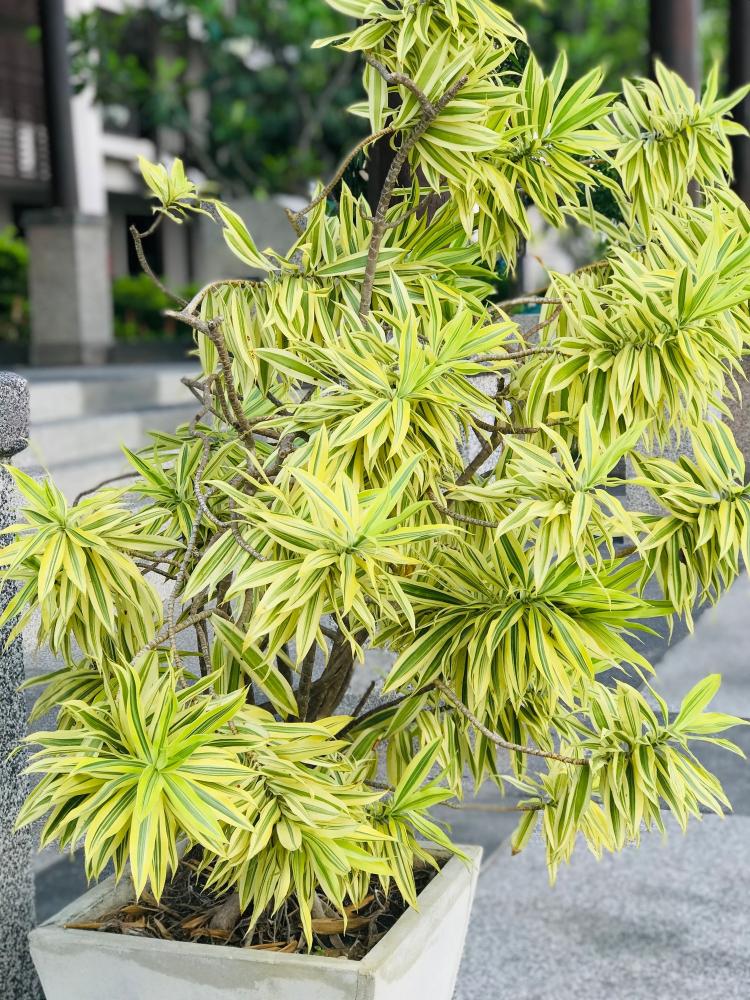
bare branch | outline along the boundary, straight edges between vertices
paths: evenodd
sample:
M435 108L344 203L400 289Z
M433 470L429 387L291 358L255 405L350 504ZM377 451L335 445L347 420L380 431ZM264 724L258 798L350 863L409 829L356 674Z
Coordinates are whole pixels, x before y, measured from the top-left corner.
M572 757L556 753L514 743L504 739L485 726L444 682L437 680L434 685L452 705L456 709L465 716L475 729L497 746L510 751L558 761L567 764L579 766L589 766L589 759Z
M140 473L134 470L114 476L103 480L96 485L82 491L77 495L73 501L73 507L84 497L96 492L100 489L111 483L119 481L138 477Z
M385 65L368 53L364 54L365 61L377 71L389 85L397 85L409 90L419 103L422 110L423 115L434 117L434 106L428 97L410 77L402 72L390 72Z
M438 500L433 490L429 489L428 494L435 508L441 513L457 522L490 528L494 528L498 527L499 522L495 521L490 521L462 514L452 510L443 503Z
M534 347L500 354L492 353L476 355L471 358L472 361L478 363L501 362L512 362L539 355L554 355L559 353L556 349L544 347Z
M245 414L236 388L232 371L231 359L223 336L220 331L222 317L215 317L206 321L185 309L181 311L165 310L165 315L185 323L204 335L213 342L217 350L224 380L226 393L234 418L236 428L243 438L252 438L252 425Z
M204 621L217 613L217 609L211 608L202 611L183 620L172 627L164 630L136 653L136 657L147 651L154 650L181 632L193 627L197 622Z
M150 227L146 230L139 233L139 237L143 240L153 234L159 227L163 221L165 217L162 212L158 212L155 217Z
M352 161L361 151L374 142L394 133L393 127L387 127L364 138L349 152L336 171L332 179L307 206L296 212L288 209L286 214L299 236L304 231L300 224L301 220L330 195L341 180L346 170Z
M353 716L358 716L362 711L367 703L376 685L376 681L371 681L363 694L357 703L352 713Z
M522 305L529 305L560 304L561 300L544 296L532 295L526 295L502 301L498 303L491 303L492 308L505 311L511 308Z
M512 436L531 435L542 432L542 428L537 426L522 426L520 427L511 427L504 431L504 436ZM562 421L551 421L545 426L554 426L560 424Z
M563 306L559 304L549 317L530 328L524 331L524 337L527 340L552 324L558 319L562 312Z
M370 310L375 276L380 249L387 227L386 215L401 171L408 158L409 153L424 133L465 84L469 78L464 75L455 82L435 104L422 95L426 104L420 100L422 111L420 119L414 127L404 138L392 161L385 180L374 216L367 261L361 292L359 313L362 318L366 317ZM419 88L410 81L420 94ZM406 86L403 81L398 81L401 85Z
M539 811L545 808L545 803L541 801L530 803L516 803L513 805L505 806L497 805L492 803L470 802L457 802L445 801L442 805L458 811L472 811L499 814L510 814L518 812L532 812Z
M175 580L175 575L165 570L161 569L159 565L143 560L135 558L134 561L138 567L148 573L154 573L161 576L166 579L171 580Z
M298 708L298 717L302 722L307 719L309 708L313 673L316 655L316 646L314 642L304 657L301 671L300 678L296 695Z
M503 435L503 431L496 427L491 434L489 440L482 442L477 453L457 479L456 485L464 485L472 480L474 475L481 467L499 446Z
M415 691L411 691L396 697L387 702L379 704L370 709L359 717L354 719L345 726L341 732L342 735L354 727L358 727L369 718L378 713L396 707L409 699L418 697L432 690L434 686L433 684L428 684L423 687Z
M637 544L631 544L626 546L620 547L615 549L615 556L618 558L625 558L638 553L639 549Z
M151 233L155 230L157 223L155 223L144 233L140 233L134 225L131 225L129 230L134 242L137 257L142 270L163 293L166 297L178 303L181 307L185 307L188 303L182 297L170 291L154 273L146 258L142 242L143 238Z

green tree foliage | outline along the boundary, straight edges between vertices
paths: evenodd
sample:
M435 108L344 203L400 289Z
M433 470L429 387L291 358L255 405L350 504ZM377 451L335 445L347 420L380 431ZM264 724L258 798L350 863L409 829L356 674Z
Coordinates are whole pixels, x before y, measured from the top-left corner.
M316 893L340 909L363 898L374 876L414 901L413 864L450 843L428 808L464 791L463 776L519 786L525 796L513 848L520 851L539 824L552 877L581 837L597 855L636 841L671 811L679 823L728 805L719 783L695 757L694 745L706 740L738 752L721 734L742 720L706 710L720 680L712 675L689 691L675 719L650 685L650 668L636 641L650 619L690 618L694 603L713 602L750 561L750 502L745 467L723 415L750 340L750 212L729 189L731 111L743 94L720 98L714 73L700 98L662 66L656 82L635 79L619 94L601 93L598 69L571 80L562 56L549 68L515 58L526 37L509 13L487 0L446 0L403 6L377 0L330 0L332 8L356 20L350 30L322 42L363 56L366 99L352 109L393 146L394 158L374 212L337 177L295 215L288 254L258 248L245 222L223 204L204 201L181 166L142 165L159 224L182 223L195 210L213 216L228 245L257 277L213 282L167 315L192 329L202 370L188 385L201 404L194 420L129 458L134 482L68 505L54 486L16 475L27 504L1 563L23 589L4 617L40 609L40 639L65 656L37 710L61 701L59 729L36 735L32 770L43 774L19 821L49 815L43 839L84 843L89 874L97 876L109 860L158 894L175 865L179 841L201 849L206 878L219 890L233 888L254 917L296 895L308 935ZM537 327L522 329L511 314L518 302L491 303L495 259L511 252L528 229L530 204L557 226L572 218L608 237L608 253L595 265L570 274L552 273ZM377 704L343 708L356 665L373 645L397 654ZM617 463L627 456L664 515L627 511L612 494ZM591 160L605 163L620 222L599 215L589 195L599 179ZM695 459L649 458L672 434L691 436ZM606 684L614 667L645 683L651 698L628 683ZM166 580L167 601L156 601L154 574ZM664 600L644 596L655 577Z
M25 342L28 338L29 317L28 312L28 249L25 242L20 238L12 226L0 231L0 342Z
M213 0L148 0L116 14L96 9L71 20L73 68L78 85L90 85L114 122L122 120L147 132L163 127L179 131L187 158L214 180L242 189L303 190L308 177L329 171L350 141L354 124L341 113L348 103L358 98L355 64L336 53L310 49L313 39L344 29L345 21L322 0L240 0L229 14L226 4ZM544 68L551 67L560 51L566 51L574 77L582 76L592 64L603 63L606 88L618 88L622 77L644 73L648 60L648 2L635 0L624 7L620 0L526 0L519 5L531 47ZM701 32L706 63L725 57L728 0L702 0ZM510 57L522 65L529 52L523 45Z
M351 138L352 128L342 111L357 95L356 64L339 52L313 50L310 43L317 37L343 29L346 20L320 0L243 0L231 5L214 0L146 0L117 14L96 8L71 21L73 72L80 86L90 85L115 124L119 118L146 133L162 128L179 133L183 154L210 178L241 190L304 191L309 176L330 170Z
M525 0L519 5L530 45L544 66L551 66L560 50L566 50L574 75L581 75L593 64L602 62L607 87L619 87L622 77L642 74L647 66L649 54L649 0L631 0L626 4L618 0ZM707 65L726 56L728 21L728 0L702 0L700 7L699 31L704 61Z

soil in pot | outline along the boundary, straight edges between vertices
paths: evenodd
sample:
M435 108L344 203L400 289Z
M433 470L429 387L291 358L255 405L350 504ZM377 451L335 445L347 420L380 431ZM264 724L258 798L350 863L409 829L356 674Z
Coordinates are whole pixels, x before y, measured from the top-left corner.
M307 948L296 902L292 896L274 915L269 909L261 916L252 932L248 933L250 914L230 918L230 926L226 926L227 896L217 896L205 888L205 874L199 872L199 857L189 854L181 864L174 878L166 887L159 902L146 892L139 901L129 903L93 919L66 924L70 928L188 942L291 953L296 952L307 953ZM348 904L346 928L340 914L323 912L313 916L313 954L361 960L396 922L409 906L394 883L384 892L378 879L374 877L367 895L359 907ZM438 872L432 867L414 869L417 892L421 893ZM445 860L437 858L436 863L441 867Z

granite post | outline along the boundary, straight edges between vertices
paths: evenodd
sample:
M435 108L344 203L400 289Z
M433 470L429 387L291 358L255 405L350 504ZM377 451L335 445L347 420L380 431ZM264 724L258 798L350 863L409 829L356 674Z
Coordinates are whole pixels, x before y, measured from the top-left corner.
M737 444L745 459L746 465L746 475L750 477L750 357L744 357L742 361L742 368L744 375L744 379L737 374L741 394L739 398L734 397L727 400L727 404L732 418L729 425L735 437Z
M25 221L30 254L29 287L31 322L31 364L36 365L53 365L104 364L110 359L114 344L111 281L109 270L109 240L107 219L64 209L28 212Z
M19 637L6 648L6 641L12 627L11 623L0 629L0 995L7 1000L37 1000L42 996L28 948L28 934L34 925L34 882L31 864L32 836L30 829L14 833L13 825L26 793L26 780L22 773L24 764L22 755L9 756L17 746L26 729L25 701L18 689L24 678L23 647ZM27 381L14 373L0 372L0 529L8 526L16 520L16 497L14 484L3 464L26 447L29 419L29 394ZM16 591L16 584L5 583L0 590L0 608L5 607ZM8 543L8 536L0 536L0 546Z

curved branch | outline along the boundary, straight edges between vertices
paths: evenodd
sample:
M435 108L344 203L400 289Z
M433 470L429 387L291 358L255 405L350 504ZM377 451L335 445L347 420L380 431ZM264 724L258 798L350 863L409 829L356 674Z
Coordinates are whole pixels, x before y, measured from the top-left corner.
M230 357L223 336L220 331L222 317L215 317L207 321L193 314L186 308L181 311L165 310L164 315L184 323L206 336L216 347L224 378L227 396L236 423L236 427L242 438L252 438L252 425L245 414L235 386Z
M97 484L80 492L74 499L72 505L75 506L82 498L95 492L111 483L119 481L138 477L140 474L137 470L132 470L103 480Z
M615 549L615 558L625 558L638 553L639 549L637 544L632 544Z
M327 198L341 180L346 170L354 158L369 145L378 140L392 134L396 130L389 126L362 139L346 156L329 182L307 206L295 212L288 208L286 214L299 236L303 231L299 225L300 220Z
M490 303L491 307L496 309L505 311L516 306L536 304L540 305L549 304L560 304L562 300L532 294L504 300L498 303Z
M139 232L135 225L131 225L129 230L134 242L137 258L141 267L144 272L150 279L162 292L166 297L176 302L183 308L187 305L187 301L180 296L168 289L153 271L146 257L143 246L142 241L144 237L153 233L158 225L158 219L150 228L143 233Z
M433 685L461 714L465 716L474 728L497 746L510 751L555 760L562 763L579 766L589 766L589 760L585 758L577 758L514 743L506 740L486 727L444 682L437 680Z
M401 86L410 91L417 100L424 115L429 116L433 111L433 104L424 92L419 87L414 80L404 73L391 71L382 63L370 54L364 53L365 61L377 71L389 85Z
M497 529L499 522L495 521L490 521L458 513L452 510L443 503L440 502L431 488L427 493L435 509L444 515L458 522L478 526Z
M488 353L473 356L470 360L476 363L505 362L506 361L511 362L523 359L537 355L554 355L559 353L557 349L542 347L535 347L499 354ZM541 329L541 325L537 329Z
M389 168L374 215L366 268L362 285L359 315L363 319L369 314L375 277L381 244L388 227L386 217L400 173L408 158L410 152L432 123L468 81L468 76L462 75L434 104L423 95L425 103L421 100L422 113L420 119L414 127L404 138ZM417 85L410 81L416 89L421 94Z
M498 805L491 803L484 803L456 802L446 801L441 804L447 807L459 811L472 811L499 814L510 814L518 812L534 812L543 810L547 803L541 802L517 803L513 805L505 806Z
M426 196L419 201L408 210L395 219L386 222L386 229L392 229L396 228L405 222L413 215L428 208L432 198L432 194ZM360 207L360 215L364 221L371 223L375 223L375 216L369 214Z
M156 649L164 643L172 638L177 634L188 629L198 623L206 620L218 612L215 608L210 608L191 616L174 626L166 629L138 651L135 655L134 659L141 654L148 651Z

